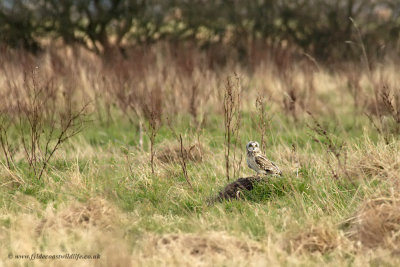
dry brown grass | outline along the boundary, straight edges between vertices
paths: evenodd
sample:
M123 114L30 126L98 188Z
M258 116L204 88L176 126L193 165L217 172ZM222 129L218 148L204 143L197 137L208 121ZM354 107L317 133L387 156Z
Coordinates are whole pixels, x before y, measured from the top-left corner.
M400 196L394 196L392 197L383 197L367 200L356 213L356 214L347 221L349 228L347 234L351 240L359 243L362 247L369 248L374 248L381 247L396 252L400 251Z
M179 145L178 144L175 144L171 145L167 145L163 148L160 148L158 152L156 154L157 159L163 163L178 163L180 159L181 155L181 150ZM205 156L207 152L204 146L200 144L193 144L183 150L183 156L185 160L187 160L197 162L201 162L203 161L203 157Z
M293 237L289 239L289 250L293 253L309 253L318 252L324 254L332 251L336 249L340 246L346 245L346 240L334 227L320 226L311 226L311 228L300 231Z
M358 146L355 146L349 149L349 161L348 165L349 169L349 175L353 177L357 177L361 179L375 179L384 180L392 184L397 186L399 185L398 178L398 174L400 169L400 165L399 145L396 143L386 144L382 141L375 145L370 139L366 138L362 147Z
M0 251L0 265L4 264L16 266L22 266L28 264L34 266L71 266L72 262L76 266L131 266L131 258L127 243L120 228L125 218L119 210L105 200L98 197L90 199L86 202L67 202L56 209L49 205L38 214L34 214L41 210L41 204L35 198L20 194L16 194L15 200L23 211L17 214L9 213L0 215L0 220L9 220L11 225L7 228L0 226L0 242L7 245L6 249ZM35 253L42 253L48 255L63 255L67 253L79 253L83 255L90 255L101 254L101 260L58 260L54 261L44 260L25 260L9 259L6 250L10 250L13 254L28 255ZM41 249L45 245L45 250Z
M108 230L116 226L115 218L118 218L116 209L108 204L104 199L98 198L92 198L86 203L73 203L59 212L55 212L50 209L48 210L46 215L36 229L39 234L43 232L45 229L70 228L81 228L96 227L103 230Z

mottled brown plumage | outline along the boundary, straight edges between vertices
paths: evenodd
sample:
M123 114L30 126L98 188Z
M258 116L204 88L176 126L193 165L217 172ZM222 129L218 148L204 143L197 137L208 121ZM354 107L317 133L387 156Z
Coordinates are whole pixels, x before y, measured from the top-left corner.
M269 175L267 174L274 175L282 175L282 173L278 166L261 153L258 142L255 142L251 141L246 145L247 151L247 159L248 167L260 174Z

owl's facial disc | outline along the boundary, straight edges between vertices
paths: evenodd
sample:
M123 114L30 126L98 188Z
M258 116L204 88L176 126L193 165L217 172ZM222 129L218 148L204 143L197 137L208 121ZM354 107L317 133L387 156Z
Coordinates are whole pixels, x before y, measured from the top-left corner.
M250 141L246 146L247 151L250 152L260 152L260 150L258 142L252 141Z
M258 142L254 142L253 145L254 146L253 151L256 152L260 152L259 142L258 144Z
M252 151L254 150L254 142L252 141L250 141L246 146L247 151L251 152Z

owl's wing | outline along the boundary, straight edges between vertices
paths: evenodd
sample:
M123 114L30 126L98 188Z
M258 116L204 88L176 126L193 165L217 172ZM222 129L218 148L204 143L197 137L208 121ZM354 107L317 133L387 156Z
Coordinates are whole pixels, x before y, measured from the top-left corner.
M259 167L267 172L267 173L281 175L282 173L276 164L271 161L268 159L263 155L258 155L255 157L255 161Z

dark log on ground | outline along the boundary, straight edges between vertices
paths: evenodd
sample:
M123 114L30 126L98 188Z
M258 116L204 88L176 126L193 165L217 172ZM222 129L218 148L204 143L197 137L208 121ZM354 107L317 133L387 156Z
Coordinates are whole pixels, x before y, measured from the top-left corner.
M209 199L208 201L208 205L210 205L216 202L220 202L224 200L233 199L239 199L241 196L241 191L245 190L250 191L254 188L254 184L263 181L263 179L259 177L255 176L251 176L251 177L240 178L233 182L229 184L215 196Z

